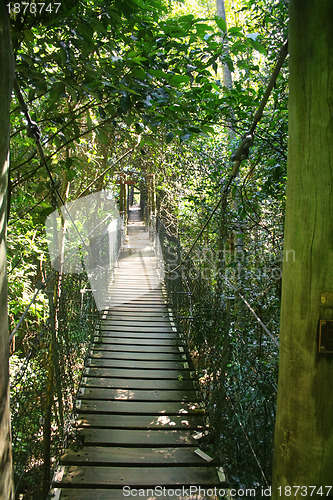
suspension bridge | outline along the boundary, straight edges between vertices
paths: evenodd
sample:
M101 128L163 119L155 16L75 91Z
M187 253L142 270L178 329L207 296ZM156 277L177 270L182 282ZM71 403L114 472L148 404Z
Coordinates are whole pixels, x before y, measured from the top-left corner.
M40 292L48 286L50 316L12 381L12 405L17 409L12 420L16 463L16 492L23 491L34 471L35 457L42 457L42 466L35 469L39 477L43 473L43 498L84 499L94 494L99 499L114 499L137 495L150 500L160 497L182 500L216 499L215 491L225 492L228 486L224 466L232 473L236 459L240 461L237 470L246 468L251 460L251 470L256 468L265 486L269 484L267 476L271 461L267 449L274 423L274 406L276 386L272 373L272 360L278 346L277 336L269 330L245 292L236 287L237 280L225 272L222 292L216 303L217 258L210 247L193 244L185 252L180 236L168 222L156 216L153 182L149 178L147 203L129 207L128 193L120 198L120 217L114 206L114 198L106 193L87 197L75 205L63 208L63 217L77 232L66 232L68 246L63 243L65 232L57 232L60 226L55 216L49 225L50 242L56 241L49 253L56 269L45 279L44 288L39 287L11 333L11 342ZM45 366L45 399L40 396L40 388L29 365L37 361ZM244 341L245 331L252 331L253 344ZM233 373L228 369L232 342ZM81 373L80 350L86 359ZM228 453L236 456L230 467ZM240 405L240 393L247 406ZM61 290L56 280L61 275ZM232 452L224 453L224 444ZM207 495L197 495L199 488ZM84 263L86 274L79 267Z
M185 342L176 329L163 287L159 261L154 250L154 244L141 219L139 208L133 207L129 213L127 235L107 293L105 308L102 313L84 369L76 402L75 417L76 438L74 444L63 455L53 479L51 498L84 500L90 498L117 500L140 488L140 498L155 499L154 491L165 489L165 498L174 499L189 498L187 488L191 487L192 498L217 498L208 491L226 486L226 479L222 468L218 462L199 448L200 438L209 432L198 385ZM206 496L193 496L199 487L208 492Z

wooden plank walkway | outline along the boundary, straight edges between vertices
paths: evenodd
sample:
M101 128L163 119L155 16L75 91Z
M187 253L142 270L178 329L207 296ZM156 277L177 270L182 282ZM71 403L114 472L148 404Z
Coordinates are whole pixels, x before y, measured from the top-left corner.
M60 468L54 479L52 498L71 499L124 499L123 490L124 486L149 491L139 497L152 500L156 498L150 491L156 487L171 489L182 487L224 488L223 473L217 474L217 463L207 461L198 454L198 442L194 437L197 432L205 429L204 414L199 402L196 384L189 367L185 346L172 325L160 282L156 271L157 261L150 241L137 212L131 211L129 223L127 241L121 253L114 280L109 289L108 308L104 313L90 353L80 386L77 404L77 423L79 440L83 444L67 451L62 458ZM160 498L176 499L201 498L216 498L212 496L171 496L170 492Z

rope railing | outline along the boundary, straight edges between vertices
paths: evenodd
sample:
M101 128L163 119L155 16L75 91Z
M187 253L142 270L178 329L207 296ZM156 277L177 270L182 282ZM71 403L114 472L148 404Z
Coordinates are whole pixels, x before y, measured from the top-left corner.
M241 299L245 305L258 322L265 332L271 339L279 349L279 342L273 334L267 327L265 324L255 311L251 305L230 281L225 277L223 279L228 286L233 289L233 290ZM200 247L199 247L196 242L191 245L191 251L195 250L203 254L204 254ZM216 269L216 265L205 255L204 256L205 260L211 265L213 269ZM178 270L182 266L178 266L168 272L172 273ZM215 254L214 249L209 249L214 254ZM185 233L183 233L185 237L187 237Z
M39 285L37 289L32 298L19 319L16 325L12 331L9 336L9 344L11 344L12 340L22 324L28 313L30 309L35 302L40 291L45 289L46 287L57 274L59 272L55 270L42 282ZM75 247L74 249L67 257L63 259L62 264L64 264L70 260L80 249ZM115 254L118 255L121 244L122 238L123 237L117 234L117 249L115 250ZM89 232L87 236L83 239L87 240L90 236L96 229L99 226L96 226L93 230ZM105 223L105 220L113 216L109 215L99 224ZM105 238L105 234L102 234L99 239L101 241ZM122 225L118 229L121 233L123 230Z

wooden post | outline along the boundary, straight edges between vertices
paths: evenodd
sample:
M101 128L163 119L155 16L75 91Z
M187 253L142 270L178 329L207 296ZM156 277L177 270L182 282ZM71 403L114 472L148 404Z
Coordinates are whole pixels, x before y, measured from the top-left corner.
M10 124L10 106L14 72L14 65L12 53L8 15L6 11L5 2L0 2L0 131L0 251L0 375L0 499L10 500L14 498L13 488L12 465L10 420L9 395L9 363L7 293L7 281L6 268L7 264L6 243L7 211L8 175L9 167L9 146Z
M125 187L126 199L125 211L126 210L125 214L126 218L126 223L127 225L129 210L129 185L126 181Z
M148 174L147 177L148 200L147 221L147 225L149 229L149 233L151 230L152 219L156 214L156 206L155 185L155 175L153 174Z
M155 174L152 174L151 181L152 186L151 184L152 195L151 193L152 199L152 214L155 218L156 214L156 197L155 180Z
M287 186L280 333L280 354L272 499L277 500L286 499L291 491L294 499L333 497L328 488L332 483L333 449L332 417L333 413L332 383L333 377L333 354L319 353L319 328L321 320L326 320L329 309L322 309L322 298L333 291L333 256L332 247L333 209L332 190L333 139L332 83L333 79L333 5L332 0L291 0L290 6L289 47L290 52L288 177Z

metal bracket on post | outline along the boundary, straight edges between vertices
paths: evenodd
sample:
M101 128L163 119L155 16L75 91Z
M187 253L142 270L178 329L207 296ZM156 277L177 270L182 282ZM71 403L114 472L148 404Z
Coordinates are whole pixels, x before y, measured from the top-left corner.
M333 292L322 292L321 295L320 306L321 304L321 318L319 321L319 343L318 350L320 354L333 354Z

